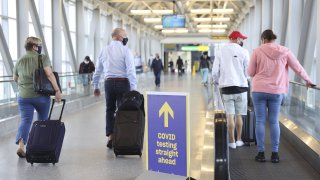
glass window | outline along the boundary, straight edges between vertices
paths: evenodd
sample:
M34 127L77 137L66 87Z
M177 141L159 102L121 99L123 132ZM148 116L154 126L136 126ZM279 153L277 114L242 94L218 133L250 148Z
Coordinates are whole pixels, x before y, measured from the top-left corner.
M11 55L13 60L16 60L17 58L17 27L16 20L12 19L10 19L8 20L9 24L9 37L6 41L11 43L8 43L9 49Z
M52 28L50 27L44 27L44 35L48 51L49 55L49 57L53 58L52 57Z
M100 24L100 36L101 38L105 38L106 36L106 31L107 23L106 25L107 21L107 17L103 15L101 15L100 21L101 19Z
M68 5L68 10L67 15L68 13L68 18L69 30L75 32L76 30L76 19L75 15L76 15L75 9L75 5L74 2L69 2Z
M76 33L74 32L72 32L70 33L71 37L72 45L74 53L76 54Z
M34 27L32 23L29 23L29 36L35 36L36 38L36 35Z
M85 34L88 35L89 35L90 31L91 23L93 15L93 11L89 9L86 9L85 14L85 18L86 16L84 24L86 24Z
M52 15L51 9L52 5L51 4L51 0L44 0L44 23L43 21L44 25L48 26L52 26L52 22L51 13Z
M8 0L8 16L12 18L16 18L16 1L14 0Z

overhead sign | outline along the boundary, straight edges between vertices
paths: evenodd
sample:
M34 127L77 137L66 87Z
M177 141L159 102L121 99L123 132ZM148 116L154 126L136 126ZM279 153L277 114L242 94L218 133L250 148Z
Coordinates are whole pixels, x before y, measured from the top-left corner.
M219 40L227 40L230 39L226 36L211 36L210 39Z
M189 141L189 100L188 93L151 92L147 92L146 101L147 106L146 133L147 149L146 147L147 157L147 170L148 170L172 174L184 176L189 176L189 168L190 160L189 156L190 152Z
M208 51L209 50L209 46L182 46L181 49L183 51Z
M180 15L172 14L174 15L170 14L172 15L163 15L162 18L162 24L163 28L185 28L185 17L184 15Z

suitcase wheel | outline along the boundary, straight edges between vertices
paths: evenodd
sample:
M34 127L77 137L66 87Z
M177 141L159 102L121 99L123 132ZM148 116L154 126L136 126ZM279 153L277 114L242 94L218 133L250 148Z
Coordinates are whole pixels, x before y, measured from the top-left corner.
M142 154L140 151L140 154L139 155L141 159Z
M55 165L55 163L51 163L53 164L54 167Z
M33 166L33 162L31 162L32 167Z

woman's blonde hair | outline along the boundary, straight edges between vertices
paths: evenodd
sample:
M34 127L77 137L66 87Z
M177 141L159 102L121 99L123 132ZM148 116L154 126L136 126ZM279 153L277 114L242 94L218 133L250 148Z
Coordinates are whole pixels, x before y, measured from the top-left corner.
M25 49L28 50L32 50L32 48L35 44L35 46L40 46L42 44L42 40L39 38L31 36L32 37L28 37L25 42Z

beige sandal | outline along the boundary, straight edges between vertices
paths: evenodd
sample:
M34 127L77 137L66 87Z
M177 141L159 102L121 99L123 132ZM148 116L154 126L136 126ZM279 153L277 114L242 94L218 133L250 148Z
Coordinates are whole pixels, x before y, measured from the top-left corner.
M26 155L23 149L19 147L17 151L17 155L21 158L25 158Z

